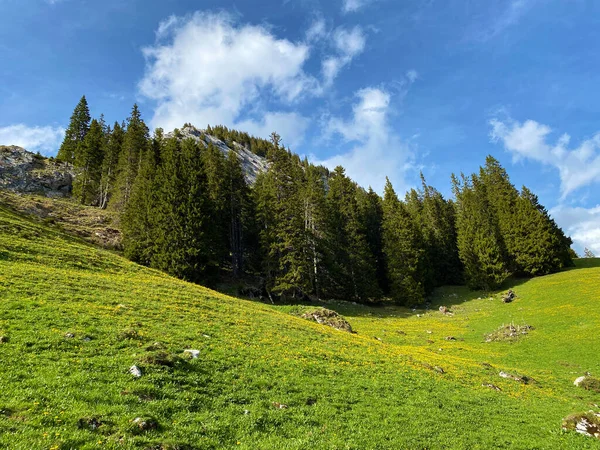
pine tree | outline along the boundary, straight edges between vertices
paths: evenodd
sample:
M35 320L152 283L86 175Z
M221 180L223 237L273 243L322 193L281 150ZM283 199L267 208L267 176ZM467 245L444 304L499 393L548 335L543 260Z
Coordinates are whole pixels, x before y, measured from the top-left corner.
M454 192L456 197L456 216L457 240L459 256L464 267L467 284L474 289L496 289L510 274L506 262L506 253L497 223L485 191L485 187L476 176L472 176L470 180L464 177L461 184L453 174L452 179Z
M509 177L506 171L494 157L487 155L485 166L480 168L479 182L484 186L487 198L488 205L498 227L502 241L501 245L506 249L506 265L511 272L522 273L524 269L518 265L517 260L519 260L518 255L521 250L519 243L515 235L515 231L518 225L520 218L516 211L516 205L519 197L519 193L515 187L510 183Z
M384 251L383 250L383 214L382 201L378 194L369 186L368 192L362 189L357 189L357 196L358 206L361 217L361 221L366 232L366 238L370 253L375 257L376 276L379 287L382 293L388 294L389 290L389 285L387 277Z
M245 236L251 234L245 232L244 223L253 219L251 215L250 194L238 156L235 152L230 151L226 159L225 172L225 187L226 219L229 225L228 232L229 253L231 258L231 263L233 275L237 277L243 273L244 269L244 256L246 248L246 243Z
M162 129L158 128L155 133L152 143L142 157L141 164L132 188L130 198L121 217L121 226L123 233L123 239L124 253L127 258L144 265L150 266L156 251L155 238L157 225L155 216L158 198L158 192L157 178L163 141Z
M115 184L114 194L111 201L111 206L117 210L122 211L125 207L131 194L131 190L139 169L141 158L147 148L149 140L149 132L148 128L142 119L138 106L134 104L130 117L128 119L118 166L118 177Z
M94 119L91 124L89 131L86 135L83 142L78 148L75 160L75 167L79 169L73 185L73 196L81 203L85 205L97 205L100 197L100 182L105 143L105 137L100 123Z
M595 254L592 251L586 247L584 250L584 258L595 258Z
M388 279L390 286L390 294L396 303L407 305L422 302L425 296L424 281L424 252L421 234L404 204L400 202L389 179L386 180L383 203L383 247L386 259Z
M357 198L357 185L346 176L343 168L339 165L334 171L329 181L329 190L327 194L327 230L325 238L327 281L324 285L325 293L334 298L343 298L366 302L378 300L382 295L377 282L375 257L370 251L364 226L360 219Z
M154 236L156 249L152 256L152 266L178 277L192 281L202 281L206 274L206 269L210 260L211 243L206 237L206 229L210 226L206 212L208 203L207 184L198 146L194 140L187 139L180 143L177 136L166 141L161 157L161 163L157 180Z
M113 193L117 176L118 165L122 148L124 137L124 133L123 128L116 121L112 130L108 129L108 134L103 161L100 188L100 199L99 206L104 209L107 205Z
M324 256L323 241L325 233L326 203L326 194L325 179L326 175L323 169L310 164L306 160L302 163L305 176L305 182L300 194L302 199L304 223L304 257L308 270L307 274L310 288L309 292L317 298L320 298L322 290L322 277Z
M65 133L65 136L57 155L57 160L73 164L76 160L77 156L81 149L86 135L90 127L91 118L87 101L85 96L83 96L75 108L70 120L70 123Z
M229 234L229 210L227 202L227 191L229 182L227 178L227 166L226 157L220 149L210 142L207 147L201 150L200 155L207 184L207 193L209 202L205 207L205 212L208 221L211 225L206 231L207 237L211 242L210 262L211 266L216 267L224 262L228 261L230 257Z

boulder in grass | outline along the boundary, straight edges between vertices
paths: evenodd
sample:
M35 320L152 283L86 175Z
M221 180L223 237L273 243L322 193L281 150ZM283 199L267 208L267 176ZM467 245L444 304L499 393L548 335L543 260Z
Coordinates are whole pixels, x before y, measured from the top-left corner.
M191 349L185 349L183 353L192 359L197 359L199 356L200 352L199 350Z
M591 376L588 375L579 377L574 381L574 385L590 391L594 391L595 392L600 393L600 380Z
M569 430L574 431L585 436L591 437L600 438L600 413L596 413L592 411L585 413L573 414L564 419L562 425L563 430Z
M148 417L136 417L132 422L132 426L131 431L133 434L137 434L158 429L158 422L154 418Z
M140 378L142 375L141 369L135 365L134 365L130 367L129 372L130 374L136 378Z
M516 294L510 288L505 295L502 298L503 303L510 303L516 298Z
M347 322L345 318L340 315L336 312L328 309L322 308L317 309L313 310L307 312L302 315L302 318L316 322L320 324L329 326L338 330L344 331L348 332L353 333L351 325Z

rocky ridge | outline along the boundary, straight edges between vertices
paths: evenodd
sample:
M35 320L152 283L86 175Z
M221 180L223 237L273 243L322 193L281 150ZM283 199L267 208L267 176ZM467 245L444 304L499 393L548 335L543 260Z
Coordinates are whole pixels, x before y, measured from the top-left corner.
M18 146L0 146L0 189L16 192L42 194L48 197L66 197L70 195L74 175L74 171L71 165L59 162L28 151Z
M191 125L186 125L178 131L182 139L191 138L205 147L212 143L226 155L231 151L235 152L239 159L248 184L254 184L258 175L263 172L266 172L268 168L268 163L266 159L255 154L236 142L233 143L233 148L231 148L223 141ZM165 135L168 139L176 134L172 132Z

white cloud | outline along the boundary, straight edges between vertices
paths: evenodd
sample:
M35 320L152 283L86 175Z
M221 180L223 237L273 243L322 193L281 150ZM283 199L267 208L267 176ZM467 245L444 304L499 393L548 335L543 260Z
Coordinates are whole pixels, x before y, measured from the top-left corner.
M23 124L18 124L5 127L0 127L0 145L14 145L22 147L30 151L39 152L47 156L52 156L56 154L64 137L65 131L62 127L53 127L49 126L41 127L29 127Z
M343 0L342 11L345 13L355 12L357 11L364 6L370 1L368 0Z
M570 193L582 187L600 181L600 133L582 142L574 148L569 148L570 138L569 134L564 134L553 144L548 142L549 135L552 131L550 127L532 120L521 123L514 121L504 122L494 118L490 123L492 127L491 138L495 141L502 141L506 149L512 153L515 160L523 158L530 159L557 168L560 174L562 199L566 198Z
M538 0L510 0L501 5L502 9L495 7L495 4L491 2L482 2L489 10L490 19L488 20L477 18L477 27L468 31L467 39L482 42L490 40L500 35L506 30L517 25L532 8Z
M571 207L560 205L550 210L550 214L554 217L557 222L573 240L577 250L582 257L583 249L587 247L592 250L596 255L600 255L600 205L591 208L575 207Z
M262 119L258 121L249 120L238 122L237 126L251 134L259 136L268 136L275 130L282 138L282 144L287 147L296 148L302 144L307 129L309 124L309 120L298 113L286 113L277 112L273 113L266 113Z
M406 77L409 83L413 83L418 79L419 75L417 71L413 69L412 69L408 71L407 70Z
M347 121L336 118L330 118L326 125L326 134L331 135L339 135L347 142L353 143L352 149L346 153L333 156L323 161L316 162L332 169L339 165L345 166L348 175L364 187L370 186L382 193L386 175L390 177L398 192L402 192L406 188L402 174L406 167L410 156L407 148L393 131L389 124L390 103L391 99L390 94L382 89L370 87L357 92L356 96L358 100L353 106L353 115L351 120Z
M309 57L310 50L307 44L277 38L266 27L235 23L230 15L198 12L186 17L172 16L160 24L157 31L155 45L145 48L146 71L138 87L142 95L158 103L150 124L169 130L189 122L201 126L220 124L240 128L239 124L258 130L276 123L283 124L290 113L264 110L261 101L267 97L287 106L305 95L312 95L319 91L318 82L304 72L303 67ZM242 113L251 110L254 116L263 116L256 121L244 120Z
M306 32L306 40L309 42L317 41L322 39L327 36L328 32L327 32L325 20L320 17L315 19L311 25Z
M337 54L326 58L322 63L322 69L325 86L330 86L342 68L349 64L357 56L364 51L366 43L366 36L360 27L357 26L350 30L339 28L335 31L332 37L333 46Z

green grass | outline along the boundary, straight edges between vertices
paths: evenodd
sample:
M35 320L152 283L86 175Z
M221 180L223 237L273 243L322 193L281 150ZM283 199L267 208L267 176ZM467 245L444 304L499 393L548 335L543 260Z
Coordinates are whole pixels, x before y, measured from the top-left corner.
M325 305L346 316L357 334L342 332L294 316L302 307L275 307L232 298L136 265L125 259L0 208L0 334L9 340L0 344L0 448L21 449L171 448L188 449L229 448L257 449L540 448L600 448L600 441L560 430L563 417L590 409L598 394L573 386L573 379L587 371L598 375L600 269L592 266L526 282L513 287L519 298L509 305L460 288L443 288L436 293L434 305L452 306L454 315L394 308L373 308L337 302ZM484 335L509 322L530 324L536 328L517 341L484 343ZM533 377L538 383L523 384L498 377L499 370ZM139 417L157 423L157 429L142 430L133 420ZM144 371L138 380L127 371L135 363ZM184 349L200 349L199 359L186 358ZM500 392L481 385L489 383L499 386Z

